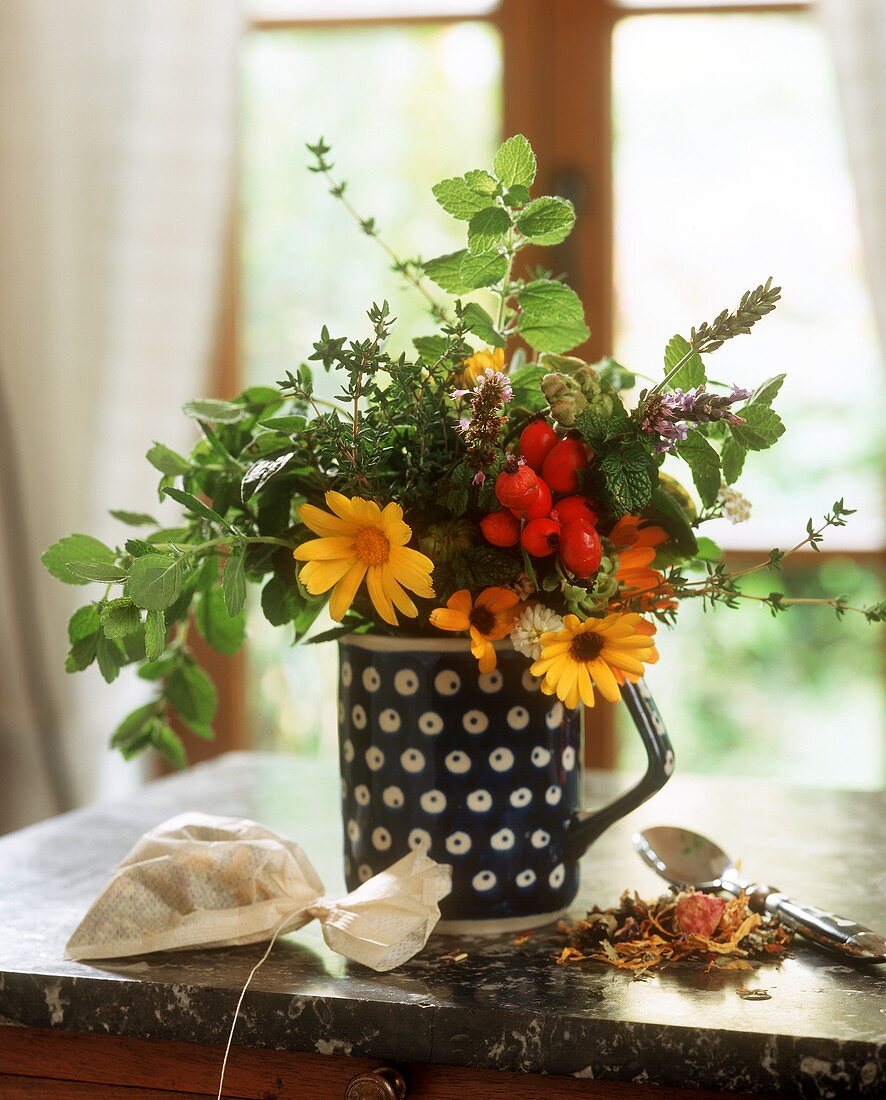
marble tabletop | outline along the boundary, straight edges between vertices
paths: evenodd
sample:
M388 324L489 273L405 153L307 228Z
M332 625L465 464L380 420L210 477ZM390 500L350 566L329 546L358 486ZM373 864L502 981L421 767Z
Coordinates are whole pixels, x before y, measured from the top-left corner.
M327 951L316 923L279 941L246 997L234 1042L260 1047L614 1080L830 1097L886 1096L886 967L847 965L797 940L789 958L745 973L675 969L641 980L597 964L563 967L553 961L563 939L549 929L520 944L512 938L454 940L435 935L420 955L394 972L378 975ZM135 797L85 808L0 839L0 1024L224 1044L239 989L262 950L256 947L181 953L91 965L65 961L63 945L110 872L142 832L170 816L191 809L253 818L299 841L317 867L330 896L342 891L338 779L333 762L239 752L150 785ZM686 825L714 837L739 859L748 875L770 881L800 900L830 909L881 930L886 924L886 797L880 794L787 788L768 783L717 780L677 774L666 789L603 836L583 860L583 885L576 916L594 904L610 905L628 886L649 897L661 892L659 880L634 856L629 839L638 828L667 823ZM629 782L626 777L595 774L587 778L587 805L601 804ZM770 1000L744 1000L736 992L747 987L768 989Z

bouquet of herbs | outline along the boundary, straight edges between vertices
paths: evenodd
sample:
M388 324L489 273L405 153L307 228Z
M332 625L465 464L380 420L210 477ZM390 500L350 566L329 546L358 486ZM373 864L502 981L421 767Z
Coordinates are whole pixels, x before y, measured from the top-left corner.
M496 667L496 642L515 646L545 691L571 707L594 704L596 692L611 702L656 659L656 625L673 622L684 599L734 607L745 597L738 578L756 569L778 570L785 553L775 548L760 565L731 572L714 543L697 532L713 518L746 519L750 505L733 487L749 455L774 445L785 429L773 405L785 377L778 374L752 391L707 380L705 357L773 311L780 295L771 280L744 294L736 307L666 343L663 374L629 403L638 376L609 357L593 364L569 353L589 337L580 298L563 281L543 269L528 273L515 262L525 247L558 244L576 220L571 202L556 196L531 197L537 162L527 139L519 134L500 146L492 166L442 181L432 189L438 204L466 226L466 248L431 259L401 259L379 236L374 220L359 217L335 176L324 141L310 147L312 169L393 260L394 269L426 298L433 331L414 339L415 354L393 358L385 348L394 320L386 303L371 306L367 336L353 340L322 330L308 362L272 387L250 387L233 400L195 400L184 407L202 434L187 458L156 442L146 457L160 475L159 493L184 509L180 525L161 528L151 516L116 510L111 514L137 532L112 548L85 534L65 537L43 554L48 571L66 584L98 584L100 593L70 619L69 672L96 663L108 683L130 662L157 688L155 698L123 719L111 742L128 757L151 745L177 764L184 763L184 745L170 724L172 714L198 736L210 737L216 690L187 647L192 626L221 653L233 653L244 640L247 582L261 586L261 609L269 621L313 642L357 632L466 635L483 672ZM850 512L841 501L791 549L816 548L826 527L842 526ZM315 394L313 372L333 372L341 390L332 402ZM667 453L682 459L695 494L660 469ZM854 609L839 597L818 602L881 622L886 606ZM793 601L775 590L762 600L776 614ZM337 626L307 637L324 607Z

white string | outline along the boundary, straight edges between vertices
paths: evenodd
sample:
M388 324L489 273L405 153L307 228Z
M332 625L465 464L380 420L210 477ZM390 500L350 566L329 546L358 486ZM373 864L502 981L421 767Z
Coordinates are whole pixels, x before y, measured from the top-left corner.
M244 997L255 974L266 961L282 929L293 916L303 908L302 906L286 915L278 924L274 931L270 941L262 956L251 970L241 991L235 1010L223 1060L217 1096L216 1100L222 1100L224 1079L237 1021Z

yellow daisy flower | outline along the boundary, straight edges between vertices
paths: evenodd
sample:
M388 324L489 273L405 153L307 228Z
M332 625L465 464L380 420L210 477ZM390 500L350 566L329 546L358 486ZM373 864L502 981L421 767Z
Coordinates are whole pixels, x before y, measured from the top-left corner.
M461 373L458 380L460 386L467 389L473 388L481 374L488 369L498 372L504 372L504 348L486 348L476 353L463 361Z
M501 587L487 587L473 602L469 590L463 589L456 592L450 597L445 608L437 608L432 611L430 617L431 624L439 629L458 632L467 631L471 637L471 652L478 661L480 672L485 673L495 669L497 662L494 642L505 637L512 629L521 609L520 598L514 591Z
M391 502L382 509L374 502L358 497L349 498L331 490L324 495L330 513L310 504L302 504L298 510L300 521L320 537L303 543L292 552L295 560L308 563L301 568L300 579L311 595L323 594L333 587L328 609L332 618L341 622L365 577L370 598L379 616L390 625L398 626L397 610L407 617L417 617L418 610L404 588L423 598L434 598L430 577L434 567L429 558L406 545L412 537L411 528L404 522L402 508Z
M582 622L574 615L565 616L562 630L542 634L540 641L542 648L541 656L531 667L532 675L542 677L541 689L546 694L555 694L567 707L574 708L582 702L589 707L594 706L596 688L608 702L617 702L620 698L619 683L626 681L635 682L643 675L643 662L651 663L658 657L650 634L644 632L645 622L637 613L620 614L614 613L600 619L592 619Z

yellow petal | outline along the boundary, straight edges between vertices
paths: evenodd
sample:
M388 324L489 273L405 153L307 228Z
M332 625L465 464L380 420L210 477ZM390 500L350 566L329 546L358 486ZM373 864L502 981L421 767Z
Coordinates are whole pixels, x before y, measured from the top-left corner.
M298 514L300 521L316 534L322 536L339 536L353 533L357 529L354 525L313 505L305 503L298 507Z
M470 593L468 589L461 589L452 594L447 602L447 607L466 616L470 615L472 608L472 601Z
M392 626L398 626L398 621L392 604L384 589L383 578L384 566L373 565L369 567L367 578L367 586L370 598L376 610L383 620Z
M395 608L407 617L415 617L419 614L416 606L394 577L390 569L386 568L381 575L385 591Z
M447 608L437 608L432 611L430 617L430 624L440 629L458 632L467 631L471 625L467 616Z
M556 693L559 699L565 702L569 696L576 682L579 666L574 662L569 662L565 667L563 671L557 679L556 689Z
M474 628L471 628L471 652L478 659L480 673L486 673L491 672L496 668L497 656L493 645Z
M430 575L433 569L433 562L424 555L407 547L397 546L392 546L388 563L399 583L422 598L433 598L434 594L430 581Z
M582 700L581 694L578 684L578 680L577 678L569 693L564 701L564 705L570 709L574 709L578 707Z
M307 563L300 569L299 577L311 595L321 594L327 591L345 575L357 559L352 558L329 561L312 561Z
M593 678L595 685L606 700L612 703L618 702L620 698L620 692L612 671L605 661L598 659L590 663L588 670Z
M313 539L306 542L297 547L293 552L295 559L300 561L325 560L350 557L354 557L354 539L350 536L337 536Z
M585 706L589 707L593 707L595 703L595 696L593 688L593 684L587 666L582 666L579 671L577 679L577 686L581 699Z
M367 570L367 564L358 558L344 576L336 585L329 603L329 611L332 618L337 621L341 621L345 613L350 607Z
M607 650L605 654L605 661L614 667L640 675L643 673L643 664L631 655L613 652Z

